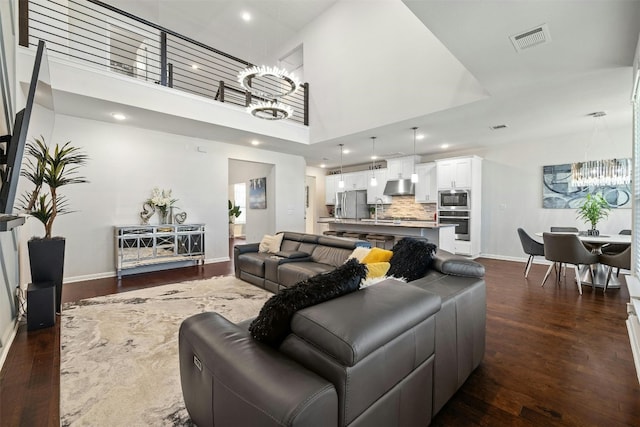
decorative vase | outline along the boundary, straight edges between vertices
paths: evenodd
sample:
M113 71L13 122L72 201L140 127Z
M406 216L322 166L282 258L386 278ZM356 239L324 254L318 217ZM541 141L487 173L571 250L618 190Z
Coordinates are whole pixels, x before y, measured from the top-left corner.
M63 276L64 265L65 239L61 238L43 239L35 238L28 241L28 248L32 283L37 284L50 283L51 286L55 286L56 302L56 313L61 313L61 300Z
M163 209L159 209L158 211L160 224L168 224L168 219L169 213L168 211Z
M598 230L594 228L592 229L587 230L587 235L590 236L599 236L599 230Z

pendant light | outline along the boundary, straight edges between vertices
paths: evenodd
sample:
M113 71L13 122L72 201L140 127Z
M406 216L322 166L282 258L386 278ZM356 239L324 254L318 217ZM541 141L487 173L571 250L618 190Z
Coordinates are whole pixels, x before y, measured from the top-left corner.
M338 183L338 188L342 189L343 187L344 189L345 183L343 177L343 145L345 144L339 144L340 148L340 179Z
M372 158L371 156L372 162L372 166L371 171L372 169L372 174L370 182L370 186L375 187L377 186L377 180L375 176L375 162L376 158L375 151L375 141L376 137L374 136L375 137L371 137L372 141Z
M413 127L413 134L414 132L413 141L413 152L414 156L413 161L413 172L411 175L411 182L416 184L419 180L417 172L416 174L415 166L416 146L416 132L418 128L417 127Z

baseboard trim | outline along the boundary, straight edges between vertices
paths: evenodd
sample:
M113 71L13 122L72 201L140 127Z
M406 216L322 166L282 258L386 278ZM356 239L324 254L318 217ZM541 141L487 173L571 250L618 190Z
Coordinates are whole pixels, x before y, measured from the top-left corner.
M10 331L6 340L6 344L2 345L2 352L0 355L0 370L1 370L6 359L14 339L16 337L19 324L17 317L13 322L14 324Z

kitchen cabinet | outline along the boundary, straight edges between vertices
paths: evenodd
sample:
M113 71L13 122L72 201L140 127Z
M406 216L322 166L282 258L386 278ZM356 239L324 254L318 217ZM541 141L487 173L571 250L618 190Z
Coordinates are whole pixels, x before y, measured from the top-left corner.
M472 158L455 158L453 159L449 159L437 161L437 183L438 189L447 189L456 188L467 189L471 188L472 164Z
M377 181L377 185L375 187L370 185L370 180L372 173L370 170L368 173L367 188L367 203L371 205L375 204L377 199L381 199L383 204L391 204L392 200L392 196L385 196L383 193L387 181L387 177L388 169L376 169L373 173L375 176Z
M369 176L369 171L362 171L360 172L355 172L345 173L344 176L345 185L344 190L367 190L367 179Z
M419 156L409 156L405 157L402 157L390 159L387 159L387 179L390 180L405 179L409 179L414 171L414 165L419 162Z
M416 172L418 176L418 181L415 185L415 203L437 203L437 187L436 166L435 162L430 162L416 165Z
M336 193L338 190L338 182L340 178L339 174L335 175L327 175L325 178L325 205L335 205L336 201Z

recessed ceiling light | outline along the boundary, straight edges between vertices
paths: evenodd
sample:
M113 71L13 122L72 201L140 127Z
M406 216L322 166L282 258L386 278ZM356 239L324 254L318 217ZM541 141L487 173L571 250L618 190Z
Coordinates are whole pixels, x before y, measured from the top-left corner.
M449 144L443 143L445 144L441 144L440 148L444 149L449 148Z
M350 150L348 149L344 149L343 152L345 154L349 154L350 152Z
M252 140L251 143L252 145L256 146L260 144L260 141L256 140Z
M124 114L120 113L111 113L112 117L117 120L125 120L126 118L126 116Z
M250 13L245 11L246 12L242 12L241 17L245 22L247 22L251 21L252 18Z
M192 64L191 67L193 69L197 69L200 67L196 64Z
M321 164L320 165L321 168L326 168L326 164L323 163Z
M425 135L423 134L417 134L416 137L417 140L421 140L425 138Z
M378 158L378 156L377 155L373 155L372 157L371 155L371 160L377 160Z

